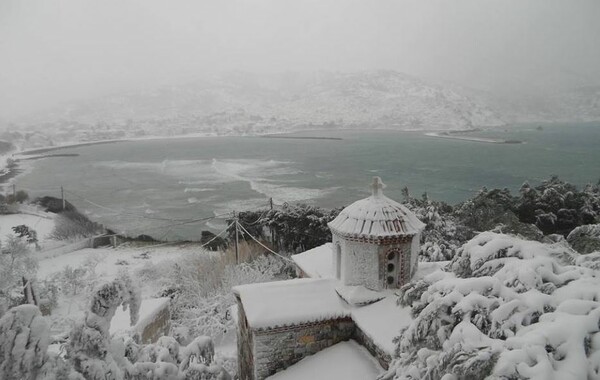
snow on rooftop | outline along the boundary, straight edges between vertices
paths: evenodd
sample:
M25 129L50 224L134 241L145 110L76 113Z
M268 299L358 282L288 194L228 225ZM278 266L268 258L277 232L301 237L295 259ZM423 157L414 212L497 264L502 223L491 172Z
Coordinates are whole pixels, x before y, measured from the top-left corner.
M353 309L352 312L352 318L358 327L368 336L372 339L374 343L389 354L393 355L395 349L395 345L392 340L399 335L401 329L408 326L412 321L411 312L411 307L402 307L397 304L397 297L392 294L382 300L369 305Z
M386 297L386 292L381 292L375 291L368 289L363 286L349 286L339 285L336 287L336 291L341 298L345 300L348 304L358 306L369 304L373 303Z
M333 248L332 243L327 243L293 256L291 257L299 268L305 273L312 278L333 278L332 259L332 250Z
M116 313L111 321L110 332L112 334L133 329L140 332L146 326L155 319L155 316L169 304L171 298L165 297L161 298L155 298L142 300L139 312L139 320L133 328L130 324L129 307L126 311L121 308L117 309Z
M237 286L233 288L234 293L240 296L249 326L258 329L271 328L341 318L350 316L349 306L338 296L335 290L336 282L328 279L295 279L289 280Z
M318 379L333 379L356 380L375 379L383 370L377 362L368 352L365 348L353 341L348 341L339 343L304 359L292 366L266 379L269 380L295 380Z
M332 221L328 225L333 232L341 236L346 236L370 238L380 238L407 235L414 235L420 232L425 226L417 217L415 214L399 203L390 199L383 195L382 190L384 186L379 177L374 177L372 187L372 196L355 202L341 211L339 215Z
M238 286L233 288L234 292L240 296L245 311L249 326L256 329L263 329L300 324L344 317L351 317L359 328L381 348L389 354L393 354L395 347L392 341L399 333L400 329L409 325L412 319L409 307L402 307L397 305L397 296L391 291L377 292L383 299L365 306L354 306L344 301L336 292L337 281L329 279L310 279L309 278Z

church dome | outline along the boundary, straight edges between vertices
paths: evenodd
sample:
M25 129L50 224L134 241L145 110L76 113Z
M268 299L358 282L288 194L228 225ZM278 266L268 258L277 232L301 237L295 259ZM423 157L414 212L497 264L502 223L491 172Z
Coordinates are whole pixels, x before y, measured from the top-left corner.
M357 201L342 210L338 216L332 221L328 225L332 232L339 236L352 239L378 240L388 238L415 235L424 229L425 225L419 220L415 214L399 203L384 196L382 190L385 186L379 177L373 177L372 195L367 198Z

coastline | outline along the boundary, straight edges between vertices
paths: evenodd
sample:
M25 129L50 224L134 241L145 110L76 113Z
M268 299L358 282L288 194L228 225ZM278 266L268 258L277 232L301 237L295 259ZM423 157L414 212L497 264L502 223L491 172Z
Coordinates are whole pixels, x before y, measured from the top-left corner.
M445 133L431 132L423 134L426 135L424 136L446 139L460 140L465 141L485 143L500 144L522 144L525 142L518 140L509 140L499 139L480 137L474 137L459 135L453 135L447 132Z
M370 128L358 127L360 128L344 128L326 129L316 128L283 130L257 134L249 133L236 134L196 133L167 136L148 136L80 142L75 142L59 145L41 147L8 153L3 158L7 159L12 158L15 162L10 166L5 163L0 169L0 187L11 183L16 178L26 170L19 166L19 161L30 161L47 158L70 156L75 156L75 154L46 154L58 150L104 144L152 140L165 140L187 138L232 137L248 137L294 139L344 140L340 137L298 136L285 136L302 132L329 132L340 133L346 131L392 131L402 133L421 133L425 136L487 143L503 144L524 143L520 141L516 141L451 135L457 133L468 133L482 130L478 128L446 129L442 130L419 128L398 129L382 127Z

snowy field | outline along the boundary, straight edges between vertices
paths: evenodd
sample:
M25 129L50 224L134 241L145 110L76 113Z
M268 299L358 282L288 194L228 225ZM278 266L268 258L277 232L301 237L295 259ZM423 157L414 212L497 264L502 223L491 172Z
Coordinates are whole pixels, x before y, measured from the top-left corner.
M26 210L27 213L0 215L0 241L4 244L8 238L8 236L16 236L13 231L12 228L19 225L26 225L36 231L40 246L43 248L54 248L62 243L50 239L49 236L54 227L54 218L55 214L38 211L33 208L30 210Z
M51 320L52 332L56 335L68 330L71 323L82 316L87 305L88 293L94 285L114 279L120 271L125 270L135 275L149 266L158 265L167 261L177 259L186 254L197 254L202 251L195 246L163 246L154 248L150 247L135 247L84 249L55 257L45 258L39 261L38 281L52 280L60 276L67 268L75 270L83 268L87 271L84 278L85 283L81 284L81 289L70 296L61 293L58 300L58 306L52 310ZM159 287L156 282L145 278L140 284L143 299L154 298Z

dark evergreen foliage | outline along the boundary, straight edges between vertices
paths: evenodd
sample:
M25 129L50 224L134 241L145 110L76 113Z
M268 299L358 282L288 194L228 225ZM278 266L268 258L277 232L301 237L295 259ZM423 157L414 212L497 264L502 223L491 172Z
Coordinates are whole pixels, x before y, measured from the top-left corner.
M256 238L270 241L276 247L281 250L291 252L299 252L307 250L331 241L331 233L326 224L332 220L338 215L341 209L328 210L314 206L303 204L296 205L285 203L281 207L271 210L241 212L238 216L240 224L251 234ZM239 232L239 238L248 240L252 239L247 234ZM230 240L234 238L235 231L233 227L229 231Z

